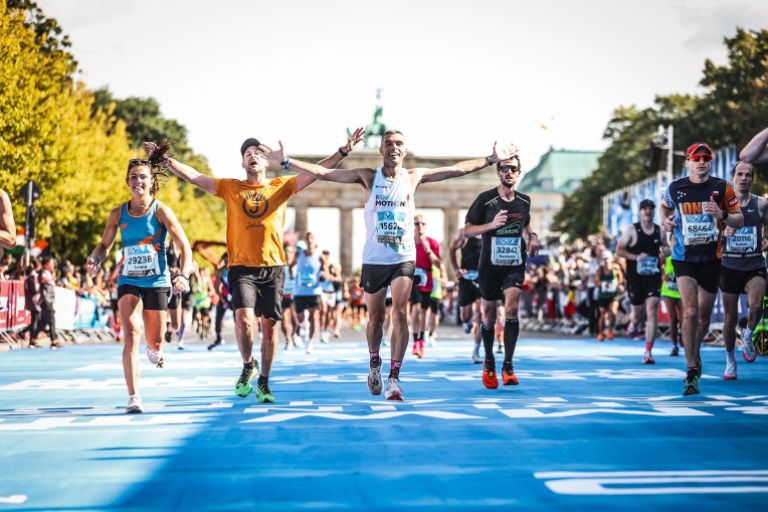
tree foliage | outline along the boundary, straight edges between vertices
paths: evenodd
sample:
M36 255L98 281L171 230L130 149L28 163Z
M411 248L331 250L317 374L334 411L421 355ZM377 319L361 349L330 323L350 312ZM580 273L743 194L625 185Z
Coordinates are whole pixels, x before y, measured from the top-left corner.
M611 143L599 160L597 170L567 199L555 218L555 228L567 233L572 237L585 237L598 231L601 223L601 196L650 176L642 167L646 151L659 124L674 125L676 150L680 150L697 141L706 141L715 148L735 144L739 149L768 123L768 30L750 31L739 29L732 38L724 38L728 51L728 62L722 66L716 66L709 60L705 61L701 84L707 91L701 96L679 95L657 96L652 107L640 111L634 106L616 108L603 136ZM761 177L759 187L764 185L765 179Z

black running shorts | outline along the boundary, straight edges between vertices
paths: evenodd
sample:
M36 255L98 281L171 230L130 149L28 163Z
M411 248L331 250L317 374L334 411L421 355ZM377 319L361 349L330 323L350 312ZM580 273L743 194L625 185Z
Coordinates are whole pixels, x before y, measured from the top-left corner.
M525 265L513 266L500 266L489 264L479 269L478 282L482 298L487 301L504 300L504 291L509 288L514 287L522 289L525 278Z
M386 288L395 279L399 277L406 277L413 279L415 268L415 261L408 261L389 265L385 264L381 265L377 264L363 264L362 269L361 282L365 292L372 294Z
M304 310L315 308L319 308L320 304L320 296L316 295L306 296L294 295L294 307L297 314L301 314Z
M651 297L655 297L659 298L661 294L661 276L655 276L653 277L636 277L627 280L627 290L631 305L636 306L643 305L646 299Z
M282 310L281 306L283 294L284 276L284 266L257 267L235 266L229 268L229 284L232 295L232 304L234 309L249 308L254 309L256 315L269 319L278 320L282 319Z
M459 278L459 306L462 307L468 306L472 304L481 297L479 286L476 282L462 278Z
M170 287L138 287L133 285L123 284L118 287L118 302L125 295L132 295L140 298L144 310L161 311L167 311L168 307L169 297L171 291Z
M721 269L720 260L715 260L700 262L695 262L672 260L675 273L678 278L684 276L693 278L697 283L699 287L710 293L715 294L718 288L719 280Z
M721 268L720 281L720 289L725 293L738 294L745 293L747 283L755 277L761 277L765 282L766 276L766 269L762 268L746 271L731 269L724 266Z

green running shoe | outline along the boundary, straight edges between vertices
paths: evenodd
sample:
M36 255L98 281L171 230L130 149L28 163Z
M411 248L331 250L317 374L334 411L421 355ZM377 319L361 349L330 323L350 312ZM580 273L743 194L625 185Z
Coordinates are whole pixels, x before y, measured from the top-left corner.
M263 403L275 403L275 398L272 394L267 382L262 384L258 384L255 389L255 394L256 392L258 402Z
M253 390L252 382L258 373L259 369L258 363L254 360L254 367L244 366L239 378L236 383L235 388L235 395L242 397L247 397Z
M699 378L696 369L689 369L688 374L685 380L684 379L683 394L685 396L692 395L700 393L699 382Z

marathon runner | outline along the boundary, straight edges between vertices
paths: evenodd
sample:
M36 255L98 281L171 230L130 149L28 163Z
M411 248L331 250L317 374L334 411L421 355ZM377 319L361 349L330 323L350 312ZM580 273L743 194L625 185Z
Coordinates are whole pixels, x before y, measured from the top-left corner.
M499 161L496 166L499 185L478 195L466 214L464 236L470 238L482 234L482 243L478 269L478 282L482 298L483 314L482 336L485 352L485 360L482 376L482 384L490 390L499 387L493 351L494 331L497 315L497 300L503 301L505 320L503 330L504 358L502 376L504 385L516 385L520 382L514 373L512 362L519 334L518 308L525 276L526 257L537 254L539 246L537 234L530 229L530 196L514 191L521 174L520 160L515 151Z
M163 366L163 354L162 345L166 323L166 314L171 286L176 294L188 287L192 258L190 244L173 211L155 198L159 187L157 175L161 172L152 166L150 160L132 159L128 164L126 183L131 193L130 200L113 209L109 215L102 239L87 259L86 266L91 275L95 276L114 243L118 229L121 233L123 257L122 269L118 279L118 307L124 334L122 361L129 397L126 413L142 413L143 405L138 389L139 369L138 355L141 332L137 311L142 310L141 316L147 342L146 353L149 361L159 367ZM172 275L168 272L165 247L168 233L179 249L181 258L180 272Z
M11 249L15 247L16 243L16 230L10 198L4 190L0 189L0 248L7 249Z
M764 236L768 218L768 200L750 193L754 175L754 169L751 163L737 162L731 172L731 178L744 220L744 225L737 230L729 226L723 231L724 241L722 252L720 283L724 313L723 335L726 351L726 368L724 374L724 380L737 380L737 365L734 355L739 298L741 293L746 293L749 310L747 324L742 332L743 356L744 360L751 363L755 361L757 353L751 337L762 314L763 299L766 289L766 262L763 252L768 246L768 239Z
M665 262L663 279L661 293L662 300L666 308L669 320L669 333L673 346L669 356L679 356L679 347L681 343L680 326L682 315L680 299L680 295L677 283L671 256L666 257Z
M412 304L411 313L412 330L414 341L411 353L422 359L424 355L424 338L426 327L426 320L429 310L436 312L438 307L438 302L430 296L436 283L433 277L432 267L441 265L440 247L438 242L425 234L426 221L423 215L417 213L414 217L414 230L416 254L414 281L411 292L410 300Z
M700 347L704 337L708 333L712 308L715 300L720 274L720 247L723 224L738 229L744 224L738 201L730 184L709 174L714 154L712 150L706 143L693 143L686 151L686 167L689 175L671 183L665 192L661 209L664 220L663 229L673 233L672 259L678 286L680 290L683 314L682 334L687 366L687 372L683 388L683 395L699 394L700 390L699 380L701 373Z
M452 166L431 169L423 168L404 168L403 164L407 153L405 137L399 130L389 130L382 136L380 150L384 162L380 168L327 169L288 158L281 143L279 150L271 152L270 160L284 163L284 168L291 168L319 179L343 183L355 183L362 186L366 195L365 213L366 239L364 248L362 280L370 318L366 330L370 357L368 387L371 394L378 395L382 392L380 351L387 285L392 287L393 309L392 313L393 325L390 370L385 392L386 400L402 400L404 396L398 376L408 345L407 302L413 280L416 255L413 227L415 209L414 196L417 186L421 183L440 181L474 172L517 154L517 148L511 145L498 149L494 143L492 156L460 162Z
M472 332L474 327L474 347L471 358L473 363L482 363L484 359L480 356L481 334L481 294L477 283L479 258L481 250L481 236L465 237L463 227L451 243L449 251L451 264L458 281L458 290L459 312L464 332L468 334ZM461 261L459 264L457 257L459 251L461 255Z
M265 149L256 138L248 138L241 145L242 166L246 174L246 180L212 178L172 158L168 159L169 168L179 177L203 190L224 200L227 208L227 251L229 255L229 281L235 315L236 334L243 365L242 372L235 385L235 394L245 398L254 390L252 382L259 368L252 355L256 315L260 317L263 336L261 347L262 365L255 391L259 402L274 402L275 398L267 384L277 344L276 323L280 321L284 276L285 257L282 246L282 234L284 226L286 204L290 196L301 191L315 181L314 177L305 175L267 178L268 161ZM320 168L337 166L363 136L365 130L358 128L348 139L347 143L331 156L318 163Z
M626 259L626 283L632 311L632 320L637 329L645 321L645 350L642 361L643 364L655 364L652 353L658 322L658 310L662 283L660 263L670 252L666 234L662 235L660 226L654 223L655 203L650 199L643 199L640 203L640 221L627 227L618 241L616 255Z

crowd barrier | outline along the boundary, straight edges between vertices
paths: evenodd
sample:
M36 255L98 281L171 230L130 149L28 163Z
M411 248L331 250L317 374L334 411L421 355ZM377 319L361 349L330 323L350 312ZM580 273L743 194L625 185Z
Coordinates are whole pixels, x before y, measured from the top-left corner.
M67 340L76 342L109 341L114 339L112 331L109 327L111 312L100 307L98 300L94 297L78 295L75 291L60 287L56 287L54 304L56 327L62 337ZM18 280L0 282L0 341L15 343L19 342L11 334L19 331L28 326L31 320L31 314L25 307L25 298L23 281Z

